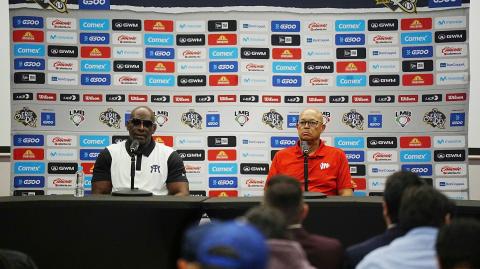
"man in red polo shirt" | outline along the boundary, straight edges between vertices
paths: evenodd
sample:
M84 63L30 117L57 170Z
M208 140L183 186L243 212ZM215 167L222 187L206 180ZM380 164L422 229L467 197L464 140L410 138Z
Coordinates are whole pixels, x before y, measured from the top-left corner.
M346 156L342 150L328 146L320 139L320 135L324 130L323 117L321 112L315 109L306 109L300 115L297 129L300 141L305 141L309 144L308 159L308 180L309 185L308 190L311 192L321 192L330 195L352 196L354 187L351 179L350 170ZM289 147L277 152L272 162L268 176L267 183L273 175L282 174L294 177L303 184L304 180L304 159L302 150L298 141L295 146Z

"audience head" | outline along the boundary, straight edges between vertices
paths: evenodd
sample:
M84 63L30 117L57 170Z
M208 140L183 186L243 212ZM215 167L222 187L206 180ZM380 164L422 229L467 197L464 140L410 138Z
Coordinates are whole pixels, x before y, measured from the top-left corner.
M453 220L452 223L441 228L438 235L436 245L436 249L440 267L440 269L469 269L480 268L480 222L472 219L460 219L458 220Z
M258 206L251 209L245 214L245 218L247 222L254 226L268 239L288 239L287 232L287 224L285 219L283 215L280 211L276 209L263 206Z
M193 243L193 246L183 247L184 251L183 256L189 259L189 263L184 263L182 268L180 263L177 264L179 268L218 269L263 269L267 266L268 252L264 236L255 228L249 224L241 222L232 221L228 222L219 222L212 224L206 224L208 227L198 226L187 232L184 244Z
M34 261L26 254L19 251L10 250L6 249L0 249L0 269L36 269L38 268Z
M406 189L413 187L417 187L422 185L423 183L422 179L415 173L403 171L398 172L394 173L387 178L384 193L384 200L386 208L386 212L384 213L389 219L391 223L398 223L398 213L402 196Z
M308 206L303 201L303 195L300 183L296 179L289 176L281 175L277 175L272 177L266 186L264 197L264 203L267 207L271 207L277 209L282 212L288 225L301 223L308 213Z
M453 210L453 203L443 194L436 190L432 187L427 185L423 185L416 188L409 188L402 197L399 212L399 223L402 228L408 231L410 229L422 226L440 227L447 222L448 222Z
M181 259L182 259L188 262L195 262L197 259L196 254L197 248L198 250L200 244L206 235L210 233L214 228L220 224L219 222L212 222L201 225L192 227L185 233L181 250Z

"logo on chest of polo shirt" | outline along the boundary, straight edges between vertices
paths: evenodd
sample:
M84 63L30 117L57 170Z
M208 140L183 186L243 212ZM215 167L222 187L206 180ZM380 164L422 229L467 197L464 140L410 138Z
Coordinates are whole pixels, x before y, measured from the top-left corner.
M328 163L322 162L321 164L320 162L319 168L320 166L320 170L324 170L329 168L330 166L330 164Z
M151 173L161 173L160 170L160 165L151 165L150 169L151 168L150 174Z

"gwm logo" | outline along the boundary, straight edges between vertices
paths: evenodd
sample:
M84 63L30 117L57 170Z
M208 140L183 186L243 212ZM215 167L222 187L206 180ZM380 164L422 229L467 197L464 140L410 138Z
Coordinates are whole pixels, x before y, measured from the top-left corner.
M60 13L68 13L67 6L67 1L69 0L29 0L30 2L34 2L40 5L43 9L47 9L50 7L56 11Z

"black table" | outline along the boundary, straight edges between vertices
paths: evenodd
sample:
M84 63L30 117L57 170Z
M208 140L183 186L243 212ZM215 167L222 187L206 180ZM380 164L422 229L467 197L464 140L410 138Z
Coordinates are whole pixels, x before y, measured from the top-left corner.
M329 236L339 239L345 247L365 240L384 231L386 227L382 215L382 201L383 197L329 197L324 199L319 199L305 200L309 204L310 210L307 218L304 222L304 227L309 231L313 233ZM260 197L247 197L243 198L211 198L203 202L205 210L210 217L224 220L231 219L242 215L250 208L260 204L263 199ZM471 217L480 219L480 201L456 201L457 206L455 215L461 217Z
M175 263L179 253L182 235L188 226L198 223L202 214L202 202L206 197L172 197L166 196L129 198L131 197L91 196L81 198L60 195L56 196L10 197L0 197L0 247L22 251L30 255L41 269L70 269L147 268L176 268Z
M22 251L30 255L41 269L70 268L74 269L145 268L176 268L175 263L178 256L182 236L188 226L196 224L204 211L212 218L231 219L242 215L250 208L260 204L262 197L234 198L180 197L163 196L130 198L131 197L89 196L78 198L66 195L57 196L0 197L0 247ZM381 197L329 197L325 199L309 200L310 212L304 223L305 228L311 232L338 238L346 247L384 231L385 227L382 217ZM457 201L457 216L480 218L480 201Z

